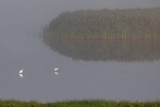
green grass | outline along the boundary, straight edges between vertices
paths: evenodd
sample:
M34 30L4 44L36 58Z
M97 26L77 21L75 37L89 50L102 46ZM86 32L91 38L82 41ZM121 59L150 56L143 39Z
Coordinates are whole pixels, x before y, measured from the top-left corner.
M83 100L77 101L79 100L67 101L58 102L48 103L42 103L34 101L27 102L12 100L4 100L6 101L0 100L0 107L160 107L160 101L156 101L150 102L151 101L143 102L135 102L121 101L119 102L107 100Z

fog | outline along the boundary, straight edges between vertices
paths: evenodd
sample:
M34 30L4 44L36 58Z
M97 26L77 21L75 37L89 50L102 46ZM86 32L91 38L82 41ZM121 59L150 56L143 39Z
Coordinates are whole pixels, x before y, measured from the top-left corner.
M82 9L95 9L108 8L112 9L117 8L141 8L156 7L160 6L160 1L158 0L0 0L0 22L1 24L0 29L1 33L2 31L6 33L12 34L17 33L21 33L25 31L28 32L33 32L33 28L35 32L35 29L39 30L39 28L44 26L45 25L59 14L65 11L72 11ZM15 32L18 30L19 30L19 32ZM6 30L7 27L7 32Z
M95 62L75 61L70 58L61 55L55 52L53 52L40 40L38 35L49 22L56 17L61 13L65 11L73 11L81 9L95 9L108 8L112 9L117 8L141 8L156 7L160 6L160 0L0 0L0 87L0 99L15 99L27 101L34 100L45 102L46 101L51 101L75 99L98 98L106 98L116 100L137 100L160 99L159 89L160 91L159 82L159 77L160 61L152 63L151 62L141 63L100 62ZM60 71L61 73L59 78L54 75L52 71L55 66L60 67ZM18 73L21 68L24 68L24 78L19 78Z

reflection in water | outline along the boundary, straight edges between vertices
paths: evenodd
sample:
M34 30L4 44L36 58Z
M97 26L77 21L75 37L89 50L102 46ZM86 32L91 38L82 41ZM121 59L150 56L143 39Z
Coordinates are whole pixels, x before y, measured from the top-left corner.
M20 77L23 78L23 74L19 74Z
M65 39L65 40L49 38L44 38L44 42L53 50L65 56L70 57L77 60L82 59L80 60L93 61L136 61L150 61L159 60L160 58L160 44L159 40L144 40L146 41L138 40L130 41L116 40L112 41L100 40L71 40Z
M23 74L21 73L23 73L23 69L22 68L19 72L19 76L22 78L23 78Z
M57 66L54 70L54 74L58 76L59 72L58 71L59 68Z
M55 71L54 70L54 74L58 76L59 72Z

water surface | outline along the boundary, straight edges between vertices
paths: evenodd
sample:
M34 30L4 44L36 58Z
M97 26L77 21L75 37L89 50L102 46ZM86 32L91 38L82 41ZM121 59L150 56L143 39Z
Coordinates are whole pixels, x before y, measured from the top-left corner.
M160 61L158 55L159 51L157 46L153 51L157 53L152 53L152 46L147 49L142 47L138 50L145 49L148 54L146 54L146 57L139 57L143 59L141 59L133 60L135 58L130 56L131 60L127 60L121 57L123 61L119 60L115 60L119 57L111 57L112 59L108 60L100 57L94 60L92 56L98 56L97 53L94 53L92 48L91 52L86 54L89 56L91 55L90 60L85 60L84 57L80 57L75 50L76 46L72 48L74 52L72 54L68 54L62 53L64 51L59 51L59 49L64 50L64 49L68 50L63 44L59 45L53 49L45 44L43 40L39 36L39 32L41 32L44 25L48 24L50 20L60 13L66 9L71 9L68 3L67 4L68 8L64 6L60 8L61 3L59 2L44 1L40 0L34 2L28 1L20 1L2 0L0 3L0 15L1 13L0 26L0 99L13 99L27 101L33 100L45 102L79 99L93 99L100 98L116 100L144 101L149 100L153 101L154 100L160 99L160 87L159 83L160 79L159 77L160 73ZM59 68L59 74L58 76L54 74L54 68L58 66ZM24 68L23 78L19 77L18 71ZM83 8L87 8L83 2L80 7L75 6L73 9ZM139 55L142 52L137 50ZM88 43L88 47L93 46ZM153 55L153 59L151 59L150 55ZM60 6L56 7L57 2ZM97 5L97 8L100 8L100 5ZM103 48L99 50L102 53ZM93 8L90 4L89 7ZM104 1L101 3L104 4ZM84 48L80 48L83 50ZM149 57L147 60L147 56ZM60 47L63 46L64 48Z

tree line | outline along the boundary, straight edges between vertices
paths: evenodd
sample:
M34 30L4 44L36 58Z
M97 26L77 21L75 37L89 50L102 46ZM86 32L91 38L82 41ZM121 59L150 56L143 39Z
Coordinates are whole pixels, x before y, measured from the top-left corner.
M50 22L50 23L44 30L44 38L59 39L64 40L62 39L89 40L93 39L99 40L97 39L110 40L143 40L160 39L160 8L148 8L140 9L142 8L138 8L134 9L114 9L88 10L82 10L71 12L64 12Z

